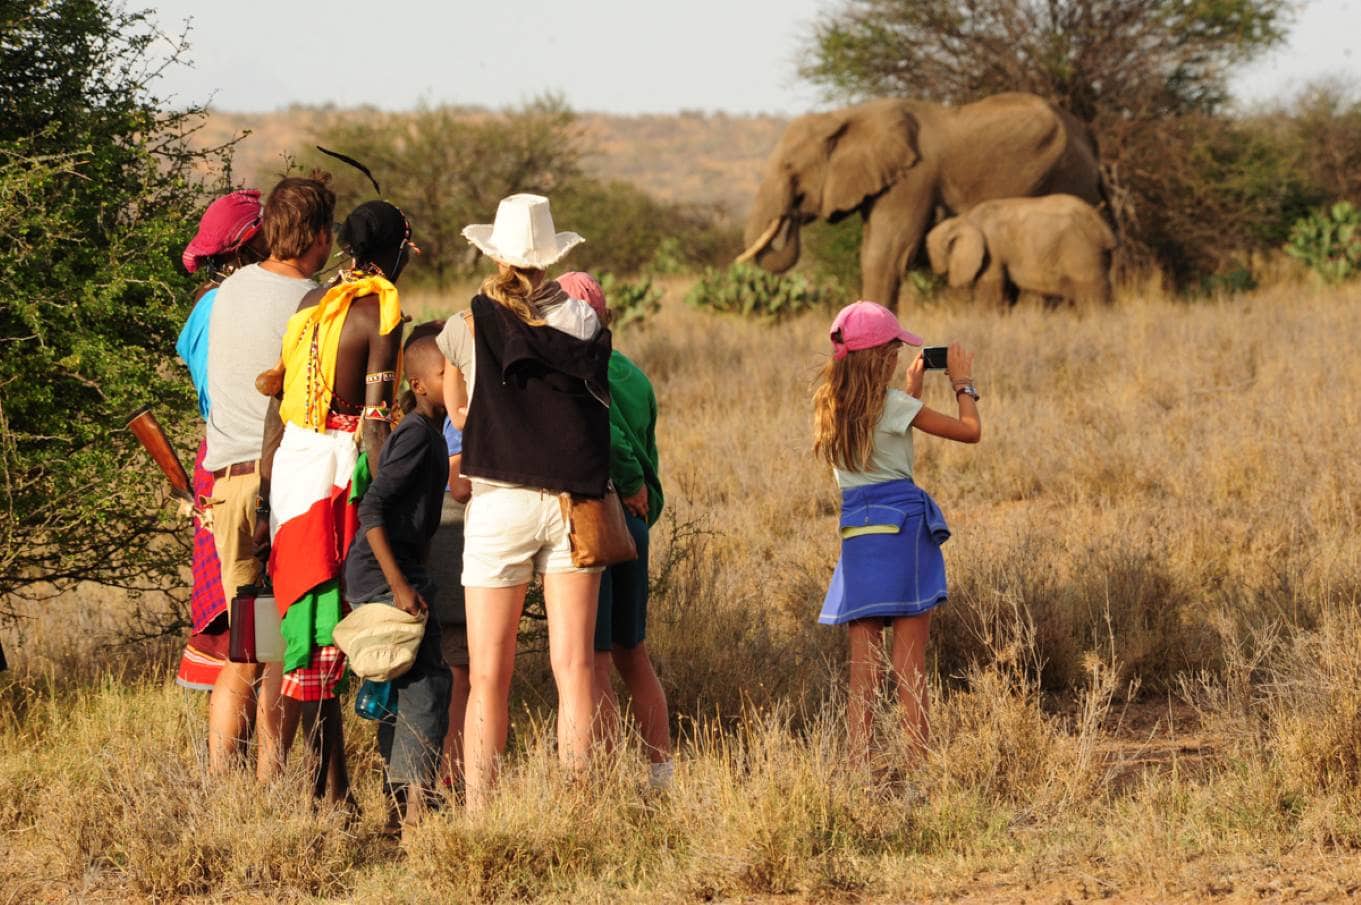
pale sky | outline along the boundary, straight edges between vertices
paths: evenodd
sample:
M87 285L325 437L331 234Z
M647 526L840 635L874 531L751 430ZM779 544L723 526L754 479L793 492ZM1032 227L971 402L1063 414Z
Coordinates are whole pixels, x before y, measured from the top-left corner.
M273 110L293 103L408 108L422 100L495 107L519 103L546 91L560 92L573 109L617 113L699 111L797 113L819 104L817 91L796 77L797 54L813 17L836 4L828 0L590 0L583 2L504 0L440 2L332 0L328 3L252 0L210 4L197 0L161 0L156 13L163 28L171 32L192 17L192 68L172 70L158 87L180 103L211 101L216 109L235 111ZM1331 74L1361 89L1361 53L1348 46L1361 31L1361 0L1304 0L1289 46L1234 77L1235 94L1248 103L1291 94L1312 79Z

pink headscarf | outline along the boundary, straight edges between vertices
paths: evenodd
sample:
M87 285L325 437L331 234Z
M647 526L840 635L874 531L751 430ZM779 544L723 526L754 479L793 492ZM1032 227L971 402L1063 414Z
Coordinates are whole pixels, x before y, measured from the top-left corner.
M251 240L261 227L263 212L258 189L248 189L232 192L212 202L201 217L197 233L182 253L182 263L189 274L197 271L200 260L235 250Z
M602 324L606 322L607 306L603 289L598 281L588 273L575 271L562 274L556 280L568 296L588 303L594 311Z

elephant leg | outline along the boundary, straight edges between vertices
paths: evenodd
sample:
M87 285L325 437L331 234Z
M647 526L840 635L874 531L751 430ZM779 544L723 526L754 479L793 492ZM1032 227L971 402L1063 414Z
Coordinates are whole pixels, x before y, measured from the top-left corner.
M905 181L896 185L876 201L865 216L861 248L862 298L877 302L896 311L902 278L917 252L934 208L930 190Z
M1007 303L1006 280L999 274L984 273L976 282L974 286L974 300L979 303L1001 308Z
M976 302L1000 308L1005 306L1009 307L1015 304L1015 286L1008 279L1005 267L995 259L990 261L974 283L974 298Z

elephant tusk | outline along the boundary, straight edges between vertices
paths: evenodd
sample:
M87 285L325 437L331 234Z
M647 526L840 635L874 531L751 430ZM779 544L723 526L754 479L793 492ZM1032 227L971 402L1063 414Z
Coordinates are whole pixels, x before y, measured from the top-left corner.
M775 217L771 222L766 230L744 251L735 259L734 263L745 263L753 259L759 252L765 248L778 232L783 222L783 217Z

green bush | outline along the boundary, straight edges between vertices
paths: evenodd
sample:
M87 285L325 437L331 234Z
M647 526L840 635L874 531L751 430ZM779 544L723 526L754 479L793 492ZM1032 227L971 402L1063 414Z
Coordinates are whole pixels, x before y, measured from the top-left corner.
M635 282L630 282L619 279L612 273L604 273L600 279L601 285L613 316L613 326L618 327L630 324L639 324L659 312L662 292L653 286L651 279L645 279Z
M642 273L673 274L729 260L740 251L740 239L735 228L722 223L715 212L703 206L663 201L626 182L579 178L570 182L552 196L554 218L561 228L578 232L587 239L572 255L571 266L596 273L608 272L630 276Z
M199 174L203 156L184 143L197 125L198 111L172 112L148 87L165 67L177 61L183 45L167 39L148 12L129 11L110 0L6 5L0 53L0 364L0 619L19 597L44 597L83 581L139 592L162 589L181 591L185 533L158 520L155 505L165 483L123 427L129 413L152 404L162 424L184 444L200 429L191 384L173 358L176 336L190 307L193 285L178 269L178 257L210 195Z
M1343 201L1315 212L1295 222L1285 249L1286 253L1303 262L1321 276L1325 282L1332 284L1340 282L1361 273L1361 210L1348 202Z
M863 232L863 220L858 216L850 216L835 224L823 221L810 222L803 229L804 264L800 269L808 272L819 282L838 285L848 296L859 291L861 278L860 250Z
M686 303L693 306L719 312L766 319L773 321L817 308L826 308L833 302L834 294L824 286L799 275L789 277L770 273L752 265L738 264L723 270L708 267L686 297Z

